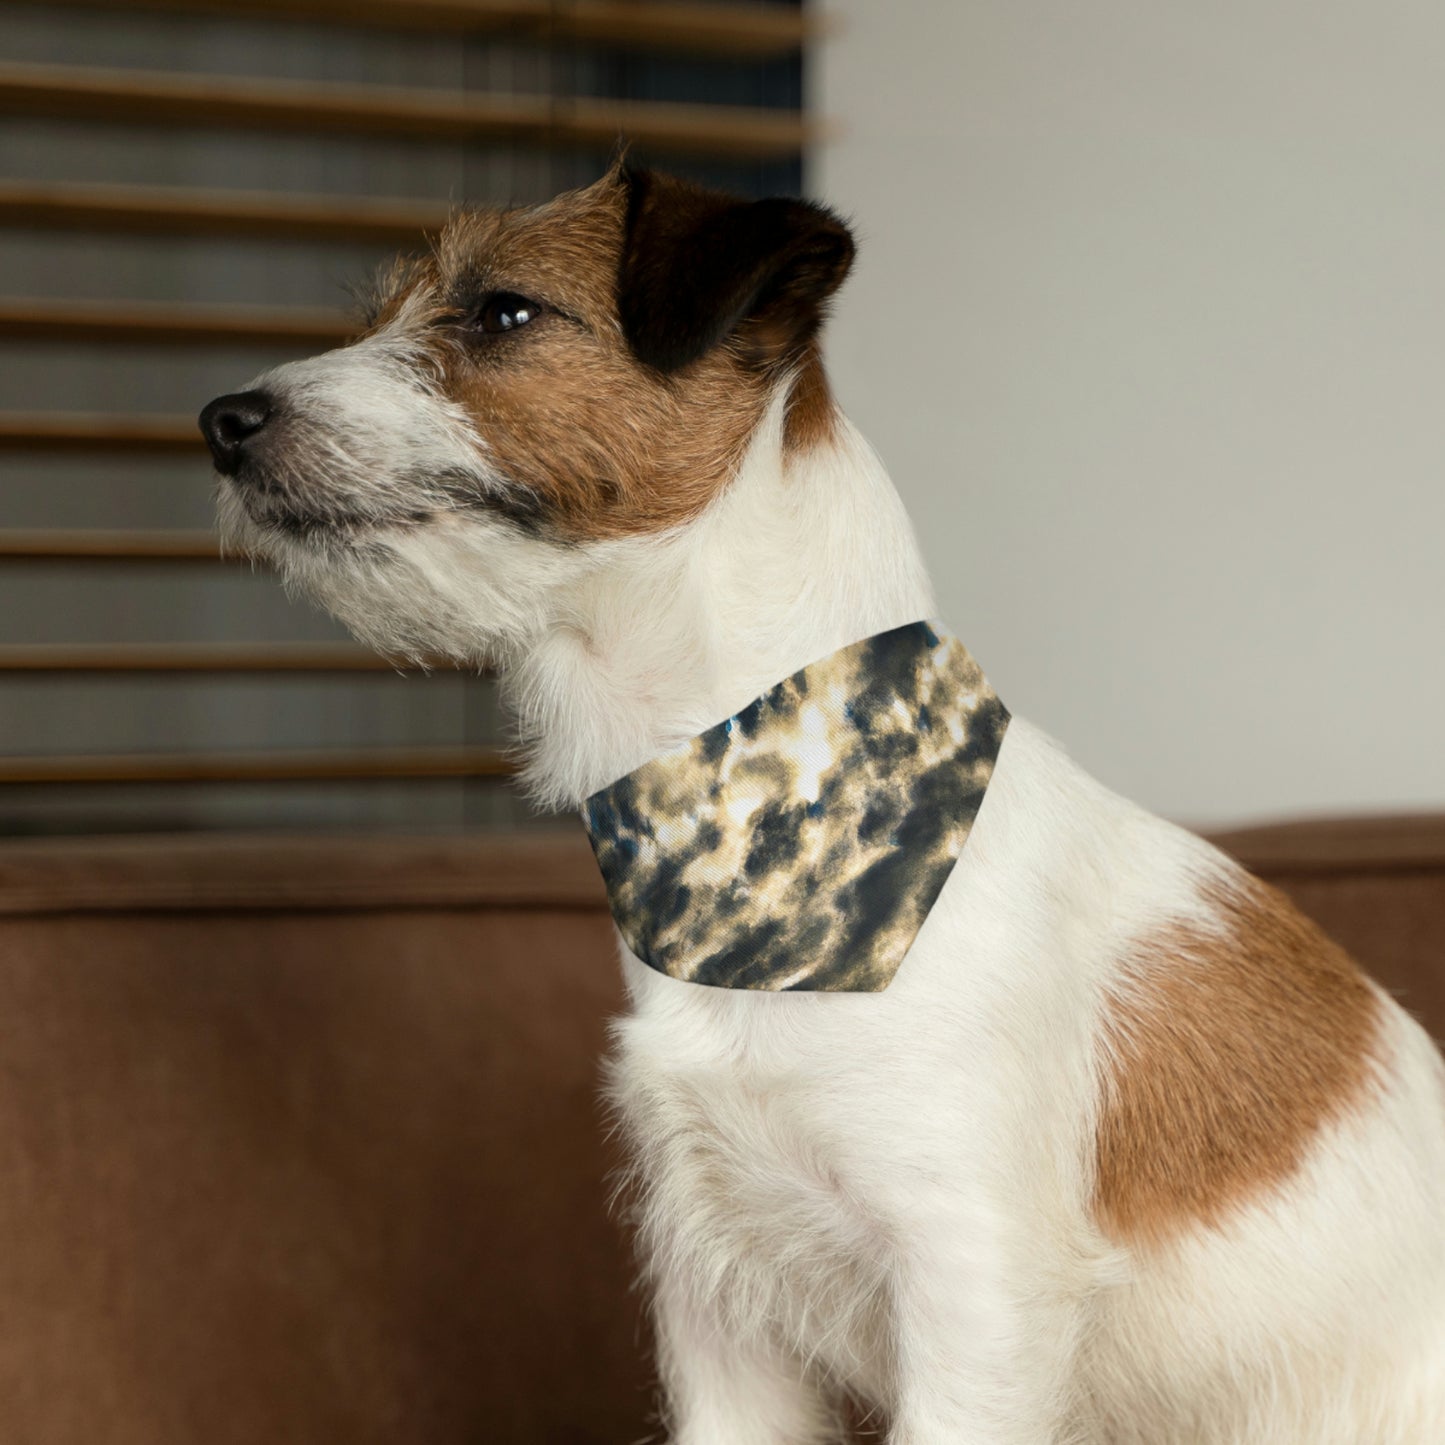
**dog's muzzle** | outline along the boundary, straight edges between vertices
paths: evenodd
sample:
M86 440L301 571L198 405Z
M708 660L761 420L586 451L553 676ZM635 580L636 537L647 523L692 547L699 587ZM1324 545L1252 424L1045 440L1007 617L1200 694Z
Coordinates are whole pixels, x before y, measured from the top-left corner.
M199 426L212 455L217 471L226 476L234 476L244 464L248 448L254 448L257 438L273 415L274 403L270 395L260 390L223 395L210 402L200 413Z

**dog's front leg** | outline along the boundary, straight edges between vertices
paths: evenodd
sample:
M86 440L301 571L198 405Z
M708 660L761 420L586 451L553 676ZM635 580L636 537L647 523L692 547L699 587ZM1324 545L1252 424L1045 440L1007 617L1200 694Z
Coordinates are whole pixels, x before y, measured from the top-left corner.
M1089 1437L1079 1422L1070 1418L1070 1385L1076 1362L1078 1307L1020 1251L1011 1267L1006 1255L958 1250L956 1245L921 1250L898 1266L895 1302L896 1377L889 1445L1084 1445Z
M760 1339L744 1338L720 1323L715 1311L694 1299L679 1281L659 1283L654 1302L659 1364L671 1445L833 1445L842 1437L838 1417L818 1389L806 1379L801 1365Z

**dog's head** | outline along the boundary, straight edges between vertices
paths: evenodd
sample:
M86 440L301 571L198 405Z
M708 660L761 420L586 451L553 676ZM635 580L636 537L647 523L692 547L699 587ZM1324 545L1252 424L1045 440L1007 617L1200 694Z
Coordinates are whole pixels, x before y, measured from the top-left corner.
M851 265L853 246L847 227L827 210L791 199L744 202L664 175L618 167L596 184L535 208L459 212L428 256L397 265L380 286L366 332L340 350L278 368L205 407L200 423L217 465L222 529L230 545L270 560L368 639L391 651L477 656L508 649L536 613L536 592L576 573L609 545L686 526L726 487L780 385L790 387L788 434L801 447L825 432L831 408L814 341L827 301Z

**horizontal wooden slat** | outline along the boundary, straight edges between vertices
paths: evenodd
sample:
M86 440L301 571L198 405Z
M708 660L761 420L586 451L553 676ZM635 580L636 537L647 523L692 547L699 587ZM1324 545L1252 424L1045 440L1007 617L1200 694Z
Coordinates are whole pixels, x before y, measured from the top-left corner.
M351 26L567 41L715 55L763 57L793 53L820 28L797 8L772 5L635 0L59 0L75 7L179 11L330 23Z
M493 142L610 150L624 137L652 151L751 160L793 157L820 134L800 113L776 110L535 95L498 96L428 89L267 80L132 70L9 63L0 65L0 113L185 127L381 135L453 143Z
M85 561L216 562L222 560L217 539L212 533L204 531L20 530L0 530L0 561Z
M122 452L203 454L205 446L195 417L182 416L75 413L0 413L0 450L29 450L47 452Z
M196 190L176 188L0 181L0 225L119 233L244 236L286 241L329 240L409 247L444 226L450 211L445 205L347 197L329 200L265 192Z
M167 674L262 673L370 673L406 671L406 664L396 663L358 646L318 643L164 644L24 644L0 645L0 674L81 674L152 673Z
M344 312L307 308L268 309L248 306L196 306L185 304L0 298L0 338L44 341L325 348L339 344L357 331L356 324Z
M510 776L516 769L508 758L495 749L472 747L438 747L288 752L284 751L170 754L96 754L0 757L0 785L70 784L277 782L455 779Z

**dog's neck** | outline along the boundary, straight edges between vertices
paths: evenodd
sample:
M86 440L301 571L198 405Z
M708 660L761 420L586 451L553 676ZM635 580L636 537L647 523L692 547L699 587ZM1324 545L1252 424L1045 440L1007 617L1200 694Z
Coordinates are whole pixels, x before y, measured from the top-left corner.
M555 597L548 625L507 670L503 683L527 754L526 779L541 802L567 808L658 754L737 711L781 678L862 637L934 614L932 592L908 518L878 457L841 415L830 439L798 454L784 447L781 397L765 417L731 486L701 518L675 534L599 545L594 567Z

